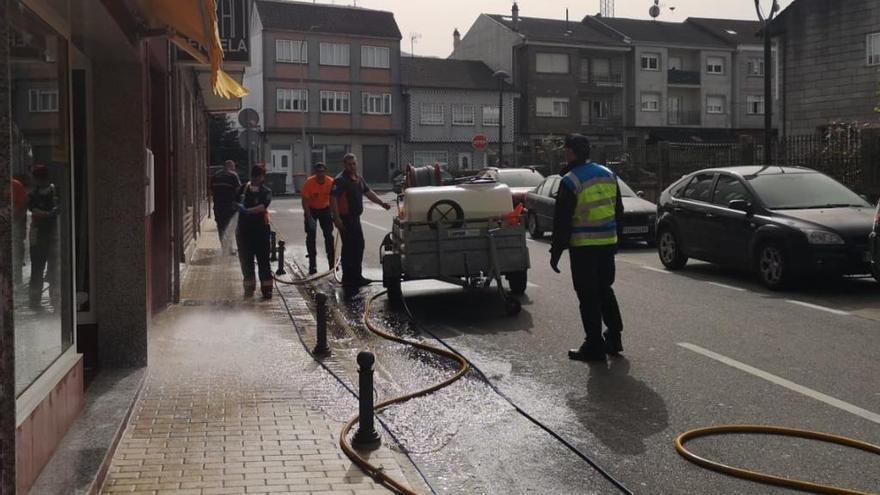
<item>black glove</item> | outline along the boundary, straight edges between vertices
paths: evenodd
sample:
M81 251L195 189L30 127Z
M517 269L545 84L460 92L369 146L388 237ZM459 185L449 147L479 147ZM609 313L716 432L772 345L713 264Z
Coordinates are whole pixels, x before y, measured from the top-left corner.
M555 252L551 251L551 255L550 264L551 268L557 273L561 273L558 267L558 264L560 260L562 252Z

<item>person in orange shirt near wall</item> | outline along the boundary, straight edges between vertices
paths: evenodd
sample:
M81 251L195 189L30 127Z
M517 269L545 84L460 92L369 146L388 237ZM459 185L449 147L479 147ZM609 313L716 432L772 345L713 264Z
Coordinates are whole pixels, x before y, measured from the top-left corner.
M316 237L319 224L323 233L325 249L328 261L328 267L332 268L335 260L334 237L334 228L330 204L330 195L334 180L327 175L327 166L319 161L313 168L314 174L305 181L302 191L302 202L304 213L304 222L305 226L307 254L309 262L309 275L317 274L316 253Z

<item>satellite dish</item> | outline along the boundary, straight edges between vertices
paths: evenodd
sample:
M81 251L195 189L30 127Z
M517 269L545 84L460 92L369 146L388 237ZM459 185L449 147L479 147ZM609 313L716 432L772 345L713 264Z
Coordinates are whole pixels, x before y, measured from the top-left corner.
M653 18L655 19L660 16L661 10L659 4L659 0L655 0L654 5L650 7L649 11L649 15Z
M260 121L259 115L257 111L251 108L246 108L239 112L238 117L238 121L240 125L244 128L253 128L258 126Z

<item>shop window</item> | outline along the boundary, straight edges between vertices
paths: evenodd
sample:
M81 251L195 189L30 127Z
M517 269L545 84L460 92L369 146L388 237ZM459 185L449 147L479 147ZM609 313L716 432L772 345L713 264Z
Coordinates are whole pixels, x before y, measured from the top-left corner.
M10 44L10 54L15 63L9 65L11 96L11 147L10 151L13 197L13 243L12 258L15 335L15 393L20 397L73 343L73 270L71 177L67 42L25 6L9 9L10 18L2 21L18 28Z

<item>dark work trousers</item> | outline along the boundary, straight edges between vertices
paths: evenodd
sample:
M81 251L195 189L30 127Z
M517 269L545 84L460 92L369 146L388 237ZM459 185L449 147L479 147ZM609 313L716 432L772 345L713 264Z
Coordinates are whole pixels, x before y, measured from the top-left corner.
M617 300L612 287L615 280L615 261L616 247L570 247L570 260L573 284L579 300L581 317L586 335L586 340L582 350L603 350L602 327L603 319L610 332L622 332L623 324Z
M52 235L36 232L36 238L30 247L31 269L29 291L29 302L32 307L40 306L42 297L44 282L48 282L50 298L53 305L59 303L57 295L59 290L57 276L57 260L58 238Z
M334 242L334 228L330 208L322 209L310 209L311 215L315 222L305 222L306 241L307 253L310 263L315 263L316 254L316 245L317 227L319 224L323 234L325 250L331 268L334 260L335 251Z
M247 228L238 230L236 237L245 293L250 294L256 290L256 279L254 273L254 260L256 259L261 286L261 290L264 295L271 295L273 284L273 275L270 263L270 239L268 226L258 228Z
M365 243L359 215L345 215L341 217L343 225L343 229L341 233L342 245L342 253L341 262L343 273L343 283L356 283L362 280L362 266Z
M222 249L224 252L228 252L226 244L227 243L226 234L227 229L232 219L238 211L235 207L214 205L214 214Z
M25 261L25 246L27 227L27 219L26 215L19 215L13 214L13 243L12 247L13 259L13 279L15 284L21 284L23 281L23 272L22 268Z

